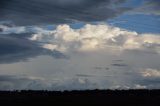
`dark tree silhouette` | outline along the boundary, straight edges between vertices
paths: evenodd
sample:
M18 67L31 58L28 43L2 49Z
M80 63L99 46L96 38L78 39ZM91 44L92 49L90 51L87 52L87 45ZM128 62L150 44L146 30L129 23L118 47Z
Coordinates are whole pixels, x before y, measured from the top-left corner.
M96 90L76 91L66 91L60 92L62 91L34 91L30 90L26 91L27 90L17 91L0 91L0 102L1 104L10 105L35 105L42 105L42 104L46 106L51 105L58 104L62 104L75 105L73 106L87 104L93 105L97 104L95 105L105 104L111 106L113 105L122 106L126 105L131 106L136 106L138 105L143 106L141 105L148 106L160 106L160 90L149 90L145 89L147 90Z

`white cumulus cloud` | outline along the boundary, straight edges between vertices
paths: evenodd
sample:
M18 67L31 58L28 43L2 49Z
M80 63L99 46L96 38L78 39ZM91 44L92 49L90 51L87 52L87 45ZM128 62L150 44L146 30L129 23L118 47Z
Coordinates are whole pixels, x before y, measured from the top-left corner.
M26 27L23 26L19 27L15 26L11 27L4 25L0 25L0 29L3 31L0 31L0 34L4 34L17 33L15 34L25 33L26 31Z
M144 77L160 77L160 70L152 69L147 69L143 71L141 71L141 75Z
M135 89L145 89L148 88L144 85L136 84L135 87Z
M114 49L122 51L125 50L140 50L151 51L156 53L160 53L160 36L157 34L138 34L137 32L125 30L120 28L107 25L95 25L87 24L83 27L79 29L74 29L69 26L69 25L63 24L65 25L58 25L56 29L52 31L50 31L46 33L46 30L38 32L38 33L32 35L32 37L28 39L35 41L38 41L42 46L44 48L52 50L56 50L62 52L80 51L82 52L86 51L105 50L110 50Z

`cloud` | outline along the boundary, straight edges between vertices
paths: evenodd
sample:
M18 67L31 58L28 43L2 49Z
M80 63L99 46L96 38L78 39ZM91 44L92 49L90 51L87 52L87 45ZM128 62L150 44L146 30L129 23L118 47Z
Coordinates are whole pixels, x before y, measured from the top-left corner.
M40 52L43 51L43 50L34 43L28 40L12 37L4 35L0 35L0 63L7 63L19 61L23 61L27 59L28 58L36 56L42 53Z
M92 75L88 74L76 74L76 76L68 77L53 77L50 79L42 77L31 76L27 75L0 75L0 90L26 90L30 89L33 90L54 90L58 91L69 90L77 90L96 89L153 89L158 88L160 87L159 80L160 79L151 79L147 77L151 77L154 78L156 77L152 73L152 76L148 76L138 77L134 75L130 76L128 76L128 78L134 77L134 79L126 79L127 77L125 76L121 76L121 74L115 77L116 76L109 76L109 78L104 76L96 75L98 74Z
M11 27L6 25L0 24L0 31L1 29L0 33L3 34L8 34L12 33L19 34L27 32L26 31L25 27L19 27L13 26Z
M65 90L73 90L77 89L75 90L89 89L93 89L98 87L98 85L89 81L88 79L84 78L73 78L62 80L55 80L49 81L44 79L40 77L27 76L23 75L17 76L19 75L0 75L0 90L26 90L30 89L35 90L58 90L56 91Z
M111 66L123 67L127 67L129 65L122 63L119 64L115 63L110 65L113 65Z
M120 53L121 52L129 50L142 51L154 53L160 53L160 36L157 34L138 34L137 32L125 30L120 28L107 25L94 25L88 24L83 27L79 29L72 29L69 25L63 24L65 25L58 25L57 28L49 33L39 33L33 34L33 36L29 38L30 40L38 42L43 48L48 49L52 51L55 50L59 51L63 53L74 52L86 52L102 50L113 51L115 50Z
M26 25L45 24L57 24L68 23L76 21L88 22L99 21L103 21L110 18L114 17L127 11L131 9L124 7L120 6L121 4L126 2L126 0L73 0L75 1L69 0L27 0L29 1L21 0L1 0L0 3L0 21L8 20L13 22L17 25Z
M17 34L23 34L28 33L26 34L31 34L39 32L42 32L43 30L43 33L47 33L51 32L48 30L44 30L46 26L17 26L13 24L10 22L2 22L4 21L0 22L0 34L7 34L5 35L10 34L16 35L15 34L19 35Z
M41 55L48 55L53 57L56 58L61 59L59 58L67 59L68 57L62 53L58 51L55 50L51 52L50 50L45 49L41 47L35 42L33 42L27 39L27 38L31 36L31 33L14 34L10 33L12 34L0 34L0 64L5 63L11 63L15 62L26 61L30 59L31 58Z
M105 75L100 75L88 74L89 75L85 74L76 74L77 77L87 77L85 78L90 77L112 77L112 75L107 75L103 76Z
M23 90L21 89L25 90L24 89L26 90L31 89L36 90L45 89L45 86L47 86L47 82L46 84L43 79L38 77L24 76L8 75L0 75L0 90Z
M140 72L143 77L152 77L152 78L156 77L160 77L160 70L152 69L147 69L145 70Z
M160 48L160 36L157 34L140 34L136 32L123 29L105 24L99 24L95 25L87 24L82 27L83 28L75 29L72 28L68 25L64 24L58 25L55 29L49 30L43 27L33 27L29 30L26 26L24 32L20 33L16 33L17 30L9 31L5 34L0 34L0 63L5 63L5 65L1 64L1 75L3 72L4 75L10 73L14 74L23 73L29 76L5 76L3 76L7 78L0 81L0 89L42 89L53 90L98 89L104 89L113 88L126 89L133 88L137 89L146 87L147 88L158 88L160 85L158 85L159 81L159 77L155 76L155 72L145 71L149 69L158 70L160 69L159 62L160 58L159 54ZM43 76L44 80L35 79L31 79L31 75ZM24 61L37 56L38 57L28 62L23 62L23 65L20 61ZM145 77L145 73L150 73L149 76ZM7 63L20 62L15 64L7 64ZM56 57L52 59L50 56ZM3 33L5 33L6 29ZM41 56L46 55L48 56ZM138 70L143 69L145 70Z
M10 22L0 22L0 27L1 31L0 32L0 63L11 63L16 62L25 61L31 58L41 55L48 55L53 57L56 58L60 59L61 58L65 59L70 58L60 52L55 50L52 52L44 48L40 47L37 43L27 39L32 36L32 34L39 32L39 33L41 32L46 33L50 33L50 31L48 30L45 31L42 27L36 26L16 26Z
M147 69L140 69L138 73L137 71L139 77L135 78L138 79L135 81L139 84L136 84L136 85L137 90L140 86L140 88L143 87L141 88L154 89L159 89L160 85L160 71L157 69L149 68L145 68Z
M148 88L144 85L136 84L135 87L135 89L145 89Z
M151 15L155 15L159 16L160 14L160 1L158 0L148 0L144 1L143 5L140 6L136 8L129 12L136 14L144 14Z
M125 90L132 89L147 89L147 86L138 84L133 84L132 86L126 85L116 85L111 87L110 89L120 89L124 90L125 88Z
M61 79L63 78L54 79L54 78L51 80L50 81L45 79L41 77L28 76L24 75L0 75L0 90L54 90L58 91L69 90L78 90L95 89L145 89L146 87L147 86L138 84L126 85L116 85L111 82L106 80L105 83L102 81L95 81L91 79L88 77L78 76L73 78Z

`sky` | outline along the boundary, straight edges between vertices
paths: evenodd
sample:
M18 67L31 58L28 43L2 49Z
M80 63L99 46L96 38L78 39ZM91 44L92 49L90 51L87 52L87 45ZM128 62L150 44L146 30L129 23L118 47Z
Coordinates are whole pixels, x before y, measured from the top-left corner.
M67 90L106 89L160 89L160 0L73 0L17 0L1 0L0 3L0 90L54 90L58 91Z

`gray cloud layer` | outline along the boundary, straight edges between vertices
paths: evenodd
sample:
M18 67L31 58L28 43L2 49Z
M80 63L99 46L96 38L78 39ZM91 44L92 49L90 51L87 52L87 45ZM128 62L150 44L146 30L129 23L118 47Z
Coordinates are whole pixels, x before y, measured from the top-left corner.
M159 70L151 69L145 69L147 70L142 70L134 74L135 79L124 80L119 81L119 83L113 83L116 78L112 78L112 76L109 77L111 78L110 80L106 78L96 79L96 76L88 75L77 75L74 77L66 79L61 78L57 79L54 79L54 77L51 81L44 79L46 78L30 76L22 75L0 75L0 90L26 90L30 89L35 90L74 90L93 89L142 89L146 88L151 89L158 89L160 86L159 82L160 76L160 72ZM158 76L157 74L158 72Z

